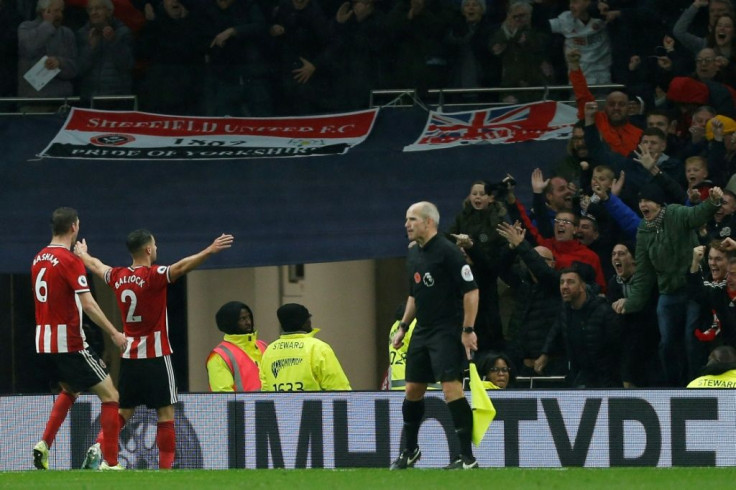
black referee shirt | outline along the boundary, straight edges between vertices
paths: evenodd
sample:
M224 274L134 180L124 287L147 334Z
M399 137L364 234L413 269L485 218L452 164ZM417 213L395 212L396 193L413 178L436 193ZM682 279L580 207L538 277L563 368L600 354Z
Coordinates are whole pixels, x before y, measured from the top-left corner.
M416 246L410 248L407 257L407 269L410 285L410 295L415 299L418 327L430 328L435 326L454 325L461 326L463 312L462 297L465 293L477 289L470 267L457 246L442 235L438 233L422 247Z

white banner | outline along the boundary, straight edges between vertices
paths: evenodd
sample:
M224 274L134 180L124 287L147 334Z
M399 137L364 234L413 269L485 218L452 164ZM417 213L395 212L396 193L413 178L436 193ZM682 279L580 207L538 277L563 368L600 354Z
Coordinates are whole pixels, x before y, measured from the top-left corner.
M501 467L736 466L736 410L733 390L578 390L550 391L493 390L489 394L498 412L479 448L473 449L481 467ZM176 408L177 451L174 468L226 469L231 468L311 468L388 467L400 450L403 392L332 392L308 393L182 394ZM0 471L32 469L31 447L40 439L54 400L52 396L0 396ZM95 396L81 395L61 428L50 454L50 469L79 468L99 429L100 403ZM460 450L451 417L440 393L428 393L418 440L423 454L417 468L441 468ZM121 462L129 468L156 468L158 459L155 411L140 407L121 433Z
M277 118L216 118L161 115L129 111L114 112L73 108L63 127L39 156L58 158L130 160L231 159L312 156L344 154L351 148L363 142L372 129L379 109L332 115Z
M431 111L422 134L414 143L405 147L403 151L418 151L442 149L471 144L506 144L534 140L565 139L571 134L572 126L577 120L577 109L559 102L547 101L527 104L498 107L482 110L453 113L443 113Z

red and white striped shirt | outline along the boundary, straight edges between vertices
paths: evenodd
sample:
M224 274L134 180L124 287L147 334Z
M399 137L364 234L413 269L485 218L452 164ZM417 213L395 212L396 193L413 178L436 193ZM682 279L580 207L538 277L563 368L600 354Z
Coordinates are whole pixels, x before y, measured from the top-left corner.
M64 353L77 352L87 348L86 338L82 329L82 318L83 310L78 295L90 291L83 262L63 245L50 244L41 250L34 258L31 271L34 296L36 323L36 353Z
M129 359L146 359L170 355L172 351L168 335L167 300L167 287L170 281L168 266L159 266L119 267L108 269L105 274L105 281L114 291L122 316L124 332L129 344L121 357Z

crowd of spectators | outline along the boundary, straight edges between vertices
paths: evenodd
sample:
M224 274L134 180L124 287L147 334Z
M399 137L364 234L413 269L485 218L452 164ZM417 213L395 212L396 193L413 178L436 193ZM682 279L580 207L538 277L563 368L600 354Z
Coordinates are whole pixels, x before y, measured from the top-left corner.
M370 89L406 89L459 88L509 87L496 98L511 103L539 99L541 92L512 89L569 83L564 55L571 50L578 53L578 66L589 84L623 83L642 111L668 105L709 104L720 114L733 116L736 75L733 8L729 0L612 0L608 2L588 0L350 0L63 0L0 0L2 97L83 96L137 94L142 110L191 115L294 115L366 108ZM47 67L61 70L54 80L38 92L21 76L45 54Z
M511 288L512 310L502 338L494 337L497 287L479 284L485 306L481 305L475 330L488 337L482 348L492 352L506 352L518 375L564 375L572 387L683 387L700 374L712 350L723 345L734 346L736 283L728 268L732 261L736 266L734 234L736 129L732 47L734 35L733 6L722 0L664 3L655 1L592 4L582 0L571 0L568 11L552 16L547 4L511 4L508 16L492 36L491 52L502 56L509 49L502 42L514 38L513 21L530 16L528 41L557 32L563 37L548 37L535 59L527 53L548 81L563 81L572 85L580 118L573 128L566 155L541 163L528 178L534 195L531 204L516 200L510 176L500 183L474 182L456 222L448 231L474 268L475 275L501 279ZM625 85L624 89L593 94L588 84L613 82ZM549 26L533 20L544 10ZM508 93L503 99L515 103L518 94ZM501 78L509 73L501 59ZM604 96L602 108L595 100Z
M502 87L498 100L514 104L539 97L533 92L515 92L512 88L570 83L577 101L579 121L573 129L566 155L543 163L528 177L535 197L530 204L516 200L511 176L500 183L474 182L463 208L448 233L465 252L482 291L476 328L481 351L506 353L517 374L568 374L573 386L684 386L697 376L713 347L736 344L736 283L729 270L736 248L736 109L736 54L733 7L729 0L550 1L416 0L165 0L157 4L131 0L0 0L1 63L0 96L138 95L141 110L173 114L251 116L294 115L366 108L369 90L383 88ZM44 55L46 66L61 71L39 92L22 77ZM501 329L497 284L499 278L511 287L514 306L508 325ZM621 83L625 89L594 95L588 84ZM594 100L605 94L602 108Z
M478 281L483 298L475 327L479 336L488 335L481 349L506 352L521 376L566 376L570 386L587 388L664 386L683 387L700 374L711 351L719 346L736 346L736 216L736 181L733 157L736 146L736 120L715 107L687 102L643 112L625 91L610 92L601 109L588 89L578 49L566 52L567 64L580 115L569 140L567 155L534 170L528 178L534 195L531 203L521 203L514 194L515 179L508 175L501 183L474 182L454 225L447 232L463 250L476 276L499 278L511 288L512 312L502 337L494 336L498 288Z

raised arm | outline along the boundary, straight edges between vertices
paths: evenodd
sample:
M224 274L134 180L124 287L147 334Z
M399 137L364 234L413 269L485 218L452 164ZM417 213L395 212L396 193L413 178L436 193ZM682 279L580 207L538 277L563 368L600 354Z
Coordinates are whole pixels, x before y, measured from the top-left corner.
M169 274L171 282L173 282L190 271L204 263L210 256L218 253L223 250L231 247L234 240L233 235L223 234L212 242L212 244L198 253L184 258L170 266Z
M623 235L629 240L635 240L637 232L641 219L631 208L618 198L615 194L606 195L606 199L601 199L602 204L622 231Z
M685 225L689 228L693 229L704 225L710 220L721 205L721 201L723 194L721 188L716 186L709 189L709 197L694 207L689 207L685 209Z
M705 245L700 245L693 248L693 254L691 264L686 276L687 290L690 298L694 300L704 308L713 309L715 305L710 302L711 296L716 296L722 294L723 289L721 284L714 281L704 281L701 271L701 266L705 253Z
M105 280L105 274L111 267L105 264L100 260L92 256L88 253L88 247L86 243L86 239L82 239L82 241L77 241L74 247L74 253L81 258L86 268L94 274L104 280Z
M708 6L708 0L695 0L691 6L684 10L676 22L673 27L673 36L685 47L694 54L706 46L706 39L699 37L688 32L693 21L701 8Z
M548 217L547 207L544 192L550 180L549 178L545 179L540 168L536 168L532 173L531 180L531 184L533 192L533 197L532 208L534 216L536 220L537 230L542 237L549 238L554 237L554 229L553 222Z
M588 88L586 79L580 67L580 63L581 55L580 51L574 49L566 52L566 60L569 72L569 79L574 91L578 110L578 119L583 119L585 116L585 105L589 102L595 102L595 98Z
M24 58L34 58L42 56L45 52L47 41L57 33L57 28L54 27L50 18L46 18L52 14L43 14L44 21L39 24L31 21L21 23L18 27L18 41L19 55Z
M526 210L521 202L517 198L516 204L523 226L527 230L534 241L535 244L539 245L543 245L545 239L538 231L527 215Z
M730 178L728 167L729 163L726 157L726 152L724 140L727 137L732 139L733 134L724 135L723 130L723 122L717 118L713 118L708 122L711 124L713 133L713 140L708 149L708 170L709 176L714 183L719 186L725 186Z
M595 116L591 116L591 112L597 110L597 106L594 102L585 105L586 115L585 119L584 136L585 143L589 153L588 161L592 167L605 164L609 166L617 173L624 169L623 161L624 157L618 155L619 159L608 147L601 139L601 135L595 123Z

